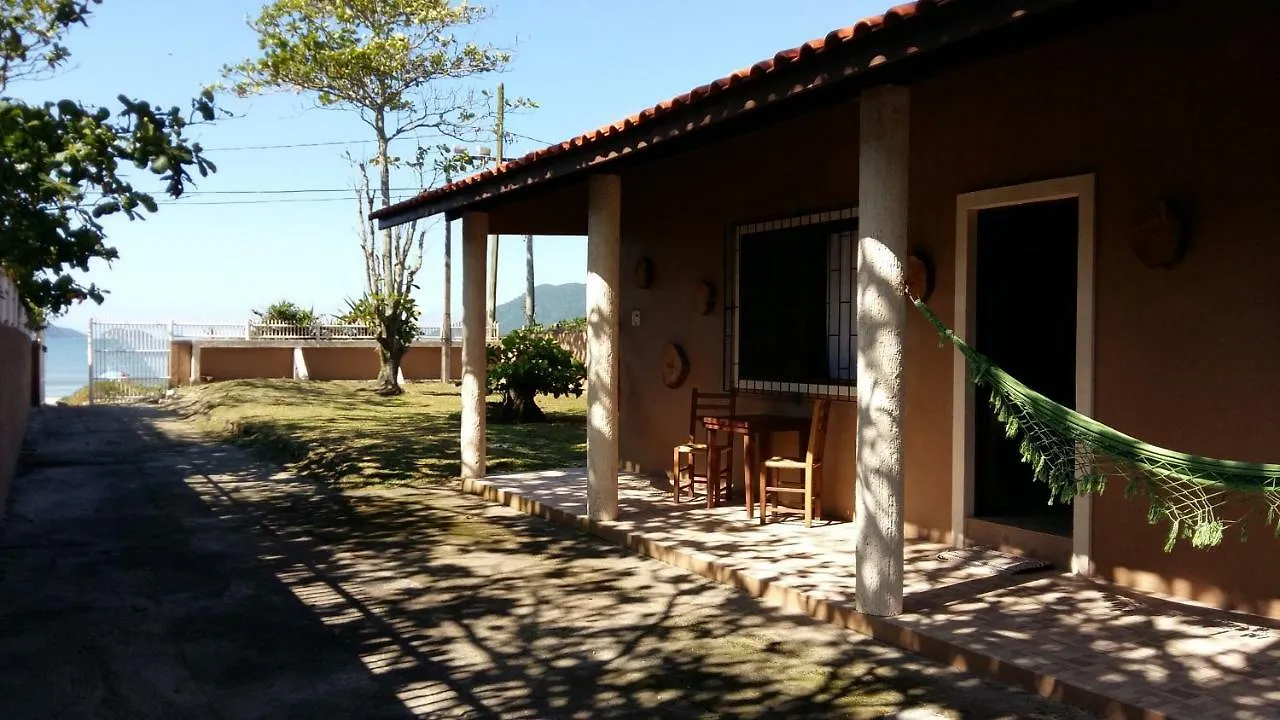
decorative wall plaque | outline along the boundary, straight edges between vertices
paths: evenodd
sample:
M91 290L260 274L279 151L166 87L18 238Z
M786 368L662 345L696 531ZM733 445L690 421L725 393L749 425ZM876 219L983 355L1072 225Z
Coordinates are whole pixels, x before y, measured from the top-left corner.
M716 302L716 290L714 284L705 280L699 280L695 289L694 300L695 310L700 314L705 315L709 314L714 310Z
M1184 257L1187 247L1186 237L1182 224L1175 211L1165 202L1161 202L1134 227L1132 239L1132 247L1139 260L1149 268L1166 268L1175 265Z
M645 257L637 261L633 269L633 276L636 287L643 289L651 287L653 280L653 271L652 262L649 258Z
M668 387L673 389L681 386L688 377L690 370L688 357L684 350L679 344L670 343L663 349L661 370L663 383Z

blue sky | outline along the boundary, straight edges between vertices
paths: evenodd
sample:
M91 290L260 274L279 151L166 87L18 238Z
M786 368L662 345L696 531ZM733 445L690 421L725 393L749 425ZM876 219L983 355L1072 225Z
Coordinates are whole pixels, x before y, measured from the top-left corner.
M122 258L93 268L90 278L110 291L104 306L86 304L73 309L57 323L83 329L91 316L104 320L243 320L250 310L284 297L327 313L342 309L344 298L360 294L363 275L356 237L354 200L345 192L280 196L245 193L258 190L338 190L351 187L352 173L342 153L372 153L371 143L265 150L223 150L219 148L365 140L371 132L355 118L339 111L315 109L309 98L283 94L244 100L227 95L220 102L237 116L194 131L220 172L199 183L198 193L162 208L145 222L112 221L107 232ZM532 97L541 107L507 120L511 132L553 143L604 124L882 9L886 0L648 0L507 0L487 3L495 16L475 30L475 38L516 49L510 72L477 79L477 88L505 82L508 94ZM11 93L33 100L70 98L106 105L120 92L165 105L183 105L204 85L218 80L220 66L253 55L257 45L244 20L262 5L249 0L104 0L88 27L75 30L71 38L72 64L55 78L9 87ZM535 244L536 279L540 283L582 282L585 275L585 241L579 238L545 238ZM437 223L429 236L418 298L427 322L438 318L442 308L442 229ZM523 242L513 238L503 242L498 292L500 302L524 292ZM521 139L507 154L513 156L538 148L538 143ZM279 202L283 199L341 198L323 202ZM453 307L459 313L460 287L454 287ZM392 185L411 186L406 176Z

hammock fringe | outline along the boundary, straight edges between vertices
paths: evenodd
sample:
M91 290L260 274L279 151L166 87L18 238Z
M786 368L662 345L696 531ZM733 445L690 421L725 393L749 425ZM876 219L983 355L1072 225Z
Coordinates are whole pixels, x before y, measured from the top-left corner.
M990 389L989 405L1008 438L1016 440L1023 459L1031 467L1035 481L1046 483L1050 490L1050 504L1071 502L1076 497L1102 494L1109 479L1125 480L1124 497L1147 496L1148 504L1147 520L1153 525L1169 522L1164 551L1172 551L1179 540L1187 540L1194 549L1220 546L1230 528L1238 528L1241 541L1247 539L1248 521L1258 508L1254 501L1238 517L1224 517L1235 496L1261 496L1266 509L1264 521L1280 539L1280 465L1217 459L1181 453L1142 442L1053 401L1021 383L965 343L920 300L911 300L938 332L942 346L951 343L967 360L969 378L976 386Z

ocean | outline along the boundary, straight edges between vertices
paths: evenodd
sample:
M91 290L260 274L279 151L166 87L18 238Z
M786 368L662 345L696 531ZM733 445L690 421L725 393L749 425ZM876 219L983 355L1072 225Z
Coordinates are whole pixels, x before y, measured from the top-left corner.
M45 372L44 387L46 402L51 402L70 395L88 383L87 339L82 335L57 335L46 337Z

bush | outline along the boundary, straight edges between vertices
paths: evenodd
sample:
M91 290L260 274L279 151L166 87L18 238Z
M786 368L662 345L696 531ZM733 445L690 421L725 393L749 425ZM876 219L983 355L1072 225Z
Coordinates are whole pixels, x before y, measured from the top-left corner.
M585 380L585 367L546 333L545 327L533 326L512 332L503 338L500 345L490 345L487 350L488 376L488 392L501 395L496 420L508 422L541 422L547 419L535 401L536 395L566 396L581 397Z

